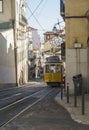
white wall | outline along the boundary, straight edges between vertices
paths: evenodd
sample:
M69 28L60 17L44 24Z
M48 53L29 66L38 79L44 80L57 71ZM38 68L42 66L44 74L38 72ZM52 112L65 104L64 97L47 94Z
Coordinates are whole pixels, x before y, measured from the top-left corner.
M75 92L74 91L74 89L73 76L78 74L82 74L83 78L83 86L85 89L85 91L88 91L89 90L88 81L89 83L88 76L89 78L88 74L89 75L88 69L89 67L87 61L88 56L87 55L87 49L76 49L78 50L74 49L66 49L66 79L67 83L65 84L69 83L70 94L71 93Z
M27 77L27 47L26 30L26 24L23 24L23 21L19 21L19 16L21 12L20 9L22 8L19 8L21 0L3 0L3 11L4 12L0 13L0 23L9 22L7 21L14 20L14 27L13 29L9 29L7 27L7 31L6 29L1 32L0 37L0 84L2 84L7 83L5 84L12 83L16 83L16 74L15 63L14 46L14 42L15 42L17 49L17 67L17 79L19 84L19 80L21 71L23 71L23 76L24 82L27 82L28 78ZM13 30L14 29L15 34L16 32L15 38L14 35Z
M17 69L18 68L17 72L18 82L19 84L20 81L24 83L27 83L28 79L28 74L27 69L28 71L28 67L27 63L28 59L27 60L28 56L27 50L28 48L28 40L25 32L24 34L23 31L26 32L26 27L24 26L19 25L19 30L17 44L17 56L18 54L17 59L17 67L18 65ZM20 35L21 34L23 35Z
M13 29L10 29L10 30L2 32L1 34L0 32L0 84L9 83L15 83L16 79L15 78L15 69L14 54L14 41L13 37L14 39L13 34Z

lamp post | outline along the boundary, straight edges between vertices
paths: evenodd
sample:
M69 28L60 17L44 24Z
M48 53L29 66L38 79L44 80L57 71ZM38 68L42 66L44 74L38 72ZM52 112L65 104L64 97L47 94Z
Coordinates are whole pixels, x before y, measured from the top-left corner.
M58 25L59 26L59 30L61 30L60 23L65 22L63 21L59 22L59 20L54 26L52 30L54 34L58 36L58 32L57 34L58 30L56 26Z

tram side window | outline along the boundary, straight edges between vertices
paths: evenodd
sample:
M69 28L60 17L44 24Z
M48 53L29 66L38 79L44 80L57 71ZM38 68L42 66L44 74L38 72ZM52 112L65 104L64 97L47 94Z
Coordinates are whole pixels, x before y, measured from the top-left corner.
M46 72L49 73L50 71L49 65L46 65Z
M56 72L61 72L61 66L60 65L56 65Z

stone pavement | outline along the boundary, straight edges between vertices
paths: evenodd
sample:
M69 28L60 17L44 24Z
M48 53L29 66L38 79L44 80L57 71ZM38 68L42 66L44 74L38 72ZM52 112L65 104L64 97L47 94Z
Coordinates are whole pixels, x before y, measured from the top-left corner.
M70 114L73 120L74 120L80 123L84 124L88 124L89 126L89 94L85 94L85 112L83 116L82 114L82 104L81 106L82 101L82 97L81 96L77 96L77 107L74 107L74 97L72 94L69 98L69 103L67 103L67 99L65 95L63 95L63 99L61 101L61 93L57 93L59 94L55 97L55 99L57 102L58 103L68 110L68 111Z
M43 81L43 79L38 78L36 79L37 78L29 80L29 82L23 85L21 85L21 87L25 87L23 86L30 87L28 86L33 87L31 86L39 87L37 86L42 87L42 86L45 87L48 85Z
M77 107L74 107L74 97L72 94L69 98L69 103L67 103L67 99L64 93L62 101L61 99L61 93L58 93L56 97L55 98L56 101L65 108L67 109L67 110L70 114L72 118L72 119L80 123L84 124L88 124L89 126L89 94L85 94L85 112L83 116L82 114L82 97L81 96L77 96ZM40 79L36 79L38 80L33 82L29 82L30 85L35 84L39 86L43 85L46 86L47 86L45 82L44 84L44 81Z

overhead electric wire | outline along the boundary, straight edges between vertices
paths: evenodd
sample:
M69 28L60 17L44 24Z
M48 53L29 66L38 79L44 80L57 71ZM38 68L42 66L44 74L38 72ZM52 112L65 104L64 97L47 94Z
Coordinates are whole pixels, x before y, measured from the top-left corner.
M41 0L40 2L35 9L31 14L32 15L27 18L30 19L34 14L39 7L42 3L44 0Z
M29 7L27 4L27 6L30 12L33 16L37 23L38 23L42 30L45 30L42 26L38 20L33 14L33 13ZM27 18L27 20L28 20L28 19Z
M46 0L41 9L39 13L39 16L41 14L44 8L48 1L49 0Z

